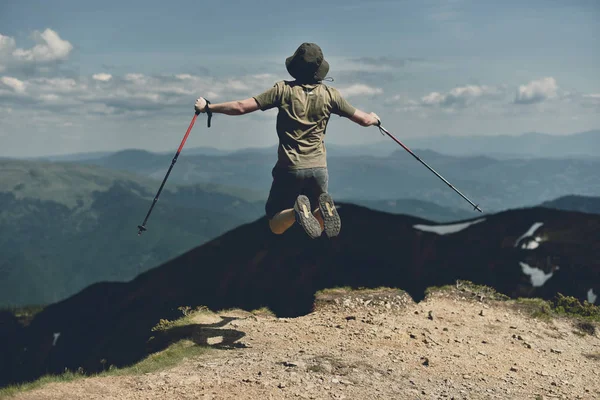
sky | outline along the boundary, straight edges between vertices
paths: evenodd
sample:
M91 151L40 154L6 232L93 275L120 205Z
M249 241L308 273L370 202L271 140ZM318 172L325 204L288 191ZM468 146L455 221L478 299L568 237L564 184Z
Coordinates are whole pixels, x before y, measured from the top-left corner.
M262 93L279 80L291 80L283 63L303 41L318 43L331 66L328 85L336 87L353 106L379 115L384 126L410 146L410 138L429 136L495 135L540 132L563 135L600 128L600 2L596 0L479 1L474 0L362 1L355 0L286 2L270 0L211 2L199 0L193 2L144 0L85 2L77 0L0 0L0 156L22 157L141 148L154 152L176 150L193 116L195 99L202 95L214 103L248 98ZM208 146L224 149L276 146L275 110L239 116L214 115L211 128L206 128L206 115L199 116L186 147ZM376 128L364 128L334 115L327 131L327 143L360 145L384 140Z

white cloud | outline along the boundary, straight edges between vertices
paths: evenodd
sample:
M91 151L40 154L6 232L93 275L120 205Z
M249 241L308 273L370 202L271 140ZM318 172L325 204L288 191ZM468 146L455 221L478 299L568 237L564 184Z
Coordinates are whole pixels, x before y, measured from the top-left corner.
M40 96L40 100L41 99L46 102L55 102L60 99L58 98L60 97L55 94L44 94Z
M12 53L16 47L16 43L14 39L14 38L0 34L0 56L4 56L12 54Z
M52 64L61 61L67 60L73 49L73 45L68 41L61 38L58 33L50 29L46 29L41 33L37 31L33 32L33 38L36 43L33 47L27 49L18 47L14 38L0 34L0 71L6 71L21 72L25 69L41 71L47 72Z
M432 92L421 98L419 104L425 107L430 107L434 106L451 108L458 107L465 107L469 105L479 98L501 94L501 90L495 87L471 85L454 88L446 93Z
M249 90L249 86L245 83L241 81L236 79L232 79L225 83L225 88L234 91L247 91Z
M94 80L104 82L110 81L112 79L112 75L111 74L103 73L99 73L97 74L93 74L92 77Z
M145 77L143 74L137 73L129 73L125 75L125 80L128 81L138 83L144 83L145 79Z
M65 60L69 55L73 48L72 44L65 40L61 39L57 32L47 28L43 33L34 32L34 39L39 43L30 49L22 49L18 48L13 51L13 56L17 59L34 62L48 62L60 60Z
M525 85L520 85L515 95L514 103L519 104L530 104L539 103L551 98L556 97L558 88L556 81L553 77L546 77L541 79L532 81Z
M36 78L29 81L37 86L41 91L50 92L56 92L65 93L72 92L78 89L80 85L75 79L69 78Z
M0 77L0 82L12 89L16 92L19 93L24 93L26 88L25 89L26 83L16 78L5 76L1 78Z
M372 96L384 93L383 92L383 89L369 86L364 84L355 84L346 87L338 88L339 92L345 97L362 96Z

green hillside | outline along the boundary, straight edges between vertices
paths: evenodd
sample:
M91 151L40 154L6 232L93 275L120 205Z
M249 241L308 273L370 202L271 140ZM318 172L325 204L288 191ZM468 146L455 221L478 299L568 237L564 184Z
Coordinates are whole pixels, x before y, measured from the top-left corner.
M260 215L263 211L259 205L229 194L228 189L214 185L179 187L168 183L147 225L148 231L137 237L137 225L142 222L160 182L125 173L72 164L3 160L0 166L0 306L49 303L62 299L95 282L107 280L126 281L137 275Z

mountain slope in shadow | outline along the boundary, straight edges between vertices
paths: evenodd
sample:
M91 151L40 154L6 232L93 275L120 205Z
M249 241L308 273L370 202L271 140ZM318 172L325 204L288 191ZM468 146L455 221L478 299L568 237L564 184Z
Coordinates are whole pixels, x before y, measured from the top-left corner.
M215 310L235 307L251 309L267 306L279 316L298 316L311 311L315 292L321 289L339 286L364 287L390 286L404 289L416 300L421 300L427 287L454 283L457 278L491 286L511 296L551 298L558 292L584 300L600 292L600 216L541 208L514 210L449 225L435 225L414 217L389 214L343 203L339 211L343 221L341 234L338 238L310 240L297 225L281 236L272 235L264 218L237 228L126 283L98 283L63 301L49 306L37 315L27 327L16 328L10 324L13 334L8 335L0 348L0 377L4 377L2 384L32 379L43 374L79 368L91 372L103 369L100 359L120 367L146 357L152 328L162 319L173 319L181 315L178 307L203 305Z

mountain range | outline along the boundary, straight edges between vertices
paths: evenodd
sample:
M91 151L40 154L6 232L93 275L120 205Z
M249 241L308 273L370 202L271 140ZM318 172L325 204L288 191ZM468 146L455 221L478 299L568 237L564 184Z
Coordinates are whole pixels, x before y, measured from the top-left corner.
M581 158L553 159L549 158L501 160L485 156L458 157L445 155L430 151L419 151L419 156L486 212L493 212L534 205L568 195L600 196L600 159ZM328 160L330 179L330 191L336 200L360 204L364 201L375 201L401 199L419 199L435 203L441 206L467 211L473 209L433 174L403 150L397 150L387 157L360 156L330 156ZM214 156L202 155L181 155L169 179L174 182L189 184L197 183L225 185L262 193L262 198L266 199L271 183L271 171L276 160L276 153L264 154L257 151ZM127 150L104 157L80 162L133 173L162 180L172 156L136 150Z
M147 225L149 230L140 237L135 236L137 226L143 219L159 185L159 181L124 172L74 163L15 160L0 161L0 274L0 306L21 306L29 304L47 304L61 300L98 281L126 281L184 252L242 224L251 222L264 215L264 200L260 200L261 194L254 191L213 184L182 185L169 181ZM406 214L432 221L445 222L466 220L480 214L457 207L444 207L432 202L414 199L390 198L383 200L356 199L351 202L376 210L397 214ZM542 204L548 207L590 212L598 209L598 198L572 196Z
M600 130L592 130L583 132L561 135L557 135L535 132L524 133L516 135L466 135L458 136L442 135L404 138L401 131L394 134L408 146L413 149L428 150L447 155L462 156L487 156L500 159L523 158L599 158L600 155L596 149L600 148ZM396 144L386 138L368 144L354 145L328 144L328 153L333 156L363 156L386 157L398 149ZM196 148L185 148L184 153L188 155L225 155L250 152L266 154L274 154L276 147L233 150L227 150L210 147L200 147ZM52 161L79 161L105 157L117 151L85 153L40 157ZM160 154L172 155L173 151L160 152Z

